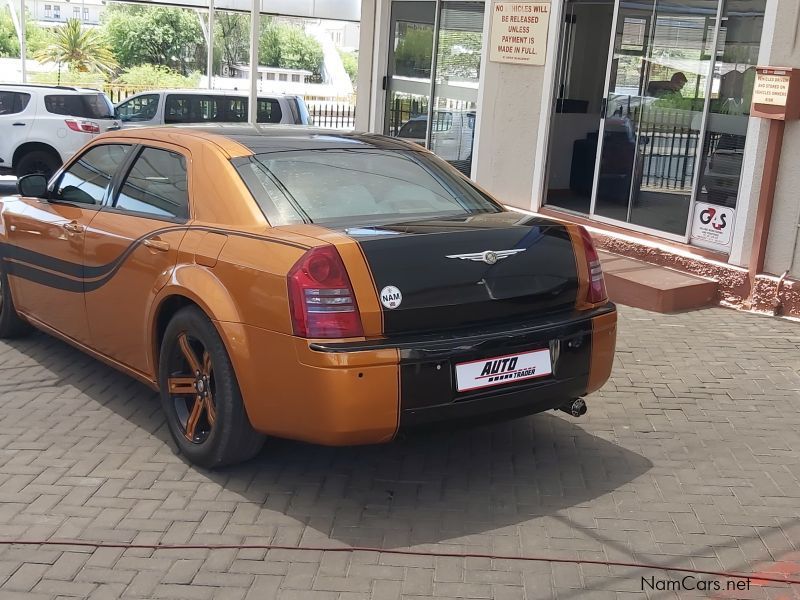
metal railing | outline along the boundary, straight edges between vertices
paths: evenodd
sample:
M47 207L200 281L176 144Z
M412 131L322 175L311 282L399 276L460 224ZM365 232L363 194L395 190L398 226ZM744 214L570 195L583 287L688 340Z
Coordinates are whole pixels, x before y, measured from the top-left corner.
M344 130L355 128L355 123L356 107L352 104L345 104L326 102L317 103L308 101L307 105L310 116L315 126L323 128L340 129Z

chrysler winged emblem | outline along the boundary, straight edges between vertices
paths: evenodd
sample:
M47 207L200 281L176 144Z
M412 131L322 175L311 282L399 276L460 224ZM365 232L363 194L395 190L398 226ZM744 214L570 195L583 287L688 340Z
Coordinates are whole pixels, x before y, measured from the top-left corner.
M499 250L488 250L481 252L460 254L448 255L445 257L452 259L468 260L478 262L483 262L489 265L494 265L499 261L508 257L525 251L527 249L523 248L521 249Z

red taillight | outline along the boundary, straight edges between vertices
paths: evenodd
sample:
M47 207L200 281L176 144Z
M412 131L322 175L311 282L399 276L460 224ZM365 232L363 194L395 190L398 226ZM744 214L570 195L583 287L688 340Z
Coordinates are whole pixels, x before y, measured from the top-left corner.
M65 122L69 129L78 132L95 134L100 132L100 128L98 124L94 122L81 120L66 119Z
M291 316L294 334L301 337L312 338L342 338L363 336L363 329L353 289L344 265L336 249L332 246L321 246L308 250L292 268L287 275Z
M584 227L579 226L589 272L589 284L586 301L591 304L603 302L607 300L607 293L600 260L590 234Z

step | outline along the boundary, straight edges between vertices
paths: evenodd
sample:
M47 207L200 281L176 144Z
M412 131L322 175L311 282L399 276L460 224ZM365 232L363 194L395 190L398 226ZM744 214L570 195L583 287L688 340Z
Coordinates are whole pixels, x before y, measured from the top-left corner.
M665 267L652 264L604 251L599 251L609 297L614 302L661 313L668 313L696 309L708 306L714 303L718 285L716 281L684 273Z

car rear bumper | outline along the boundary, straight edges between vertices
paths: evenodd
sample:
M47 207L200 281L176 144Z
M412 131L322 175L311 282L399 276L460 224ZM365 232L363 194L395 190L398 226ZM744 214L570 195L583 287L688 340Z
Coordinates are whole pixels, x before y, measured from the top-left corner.
M241 361L233 357L249 416L256 429L274 435L331 445L389 442L401 428L470 417L519 416L557 408L602 386L610 375L616 339L616 308L610 303L592 310L551 316L516 325L476 328L467 333L428 335L359 342L317 342L246 328L237 339L248 342ZM550 350L552 375L465 392L455 390L455 364L541 349ZM237 325L220 323L223 328Z

